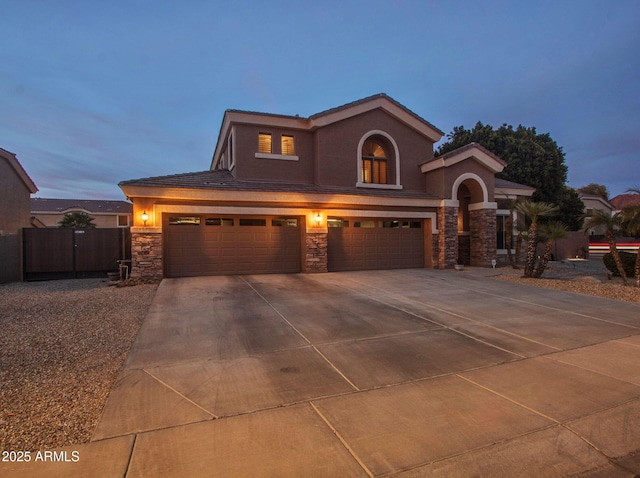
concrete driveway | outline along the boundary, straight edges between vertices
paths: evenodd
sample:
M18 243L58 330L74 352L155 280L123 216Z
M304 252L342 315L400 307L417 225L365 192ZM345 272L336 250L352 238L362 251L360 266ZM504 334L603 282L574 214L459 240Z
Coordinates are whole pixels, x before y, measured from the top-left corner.
M306 476L447 476L569 476L574 475L631 477L640 472L640 305L504 283L482 277L487 271L444 272L425 269L369 272L188 278L163 280L90 444L66 448L80 452L80 462L50 465L46 475L163 476ZM33 466L19 469L33 477Z

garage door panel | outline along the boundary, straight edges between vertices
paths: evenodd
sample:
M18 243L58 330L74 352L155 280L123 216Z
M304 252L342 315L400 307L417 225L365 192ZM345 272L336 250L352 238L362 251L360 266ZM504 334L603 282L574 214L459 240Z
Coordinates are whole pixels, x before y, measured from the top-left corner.
M199 225L170 221L171 213L163 217L165 276L173 277L207 275L300 272L300 228L295 226L273 226L270 218L255 218L243 219L241 226L240 217L220 219L220 216L200 215ZM295 225L300 221L288 221Z
M395 220L375 220L363 218L345 218L340 222L343 227L330 227L328 235L328 266L330 271L363 270L422 267L424 263L424 230L419 227L407 227L412 221L399 219ZM356 223L366 227L354 227ZM382 227L391 225L396 227Z

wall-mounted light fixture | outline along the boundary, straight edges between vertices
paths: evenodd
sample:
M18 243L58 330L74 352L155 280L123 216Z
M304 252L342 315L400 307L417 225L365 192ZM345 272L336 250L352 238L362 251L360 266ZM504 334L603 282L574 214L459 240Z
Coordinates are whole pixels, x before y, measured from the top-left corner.
M145 209L141 215L141 218L143 222L143 224L146 228L147 222L147 221L149 218L148 214L147 213Z
M319 227L321 224L322 220L322 216L319 212L315 214L314 219L316 227Z

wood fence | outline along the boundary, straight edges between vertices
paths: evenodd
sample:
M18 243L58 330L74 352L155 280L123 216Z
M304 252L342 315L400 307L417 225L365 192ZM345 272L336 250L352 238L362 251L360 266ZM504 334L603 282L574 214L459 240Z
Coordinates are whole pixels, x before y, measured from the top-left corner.
M23 280L43 280L65 278L98 277L105 276L109 272L118 270L118 260L130 259L130 234L128 229L122 228L106 228L84 229L62 228L32 228L23 230Z

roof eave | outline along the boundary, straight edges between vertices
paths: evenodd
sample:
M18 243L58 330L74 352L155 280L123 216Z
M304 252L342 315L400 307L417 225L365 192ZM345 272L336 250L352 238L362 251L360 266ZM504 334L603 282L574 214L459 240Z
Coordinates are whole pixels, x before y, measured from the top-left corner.
M4 149L0 148L0 156L4 157L9 163L23 182L32 195L39 191L33 180L29 176L25 169L21 165L16 155Z
M496 198L505 199L513 198L518 196L531 197L534 193L536 188L516 188L500 187L496 187L494 194Z
M474 143L465 146L443 156L434 159L420 165L421 172L425 173L448 167L468 159L473 159L494 173L498 173L502 171L506 165L502 160L479 145Z

